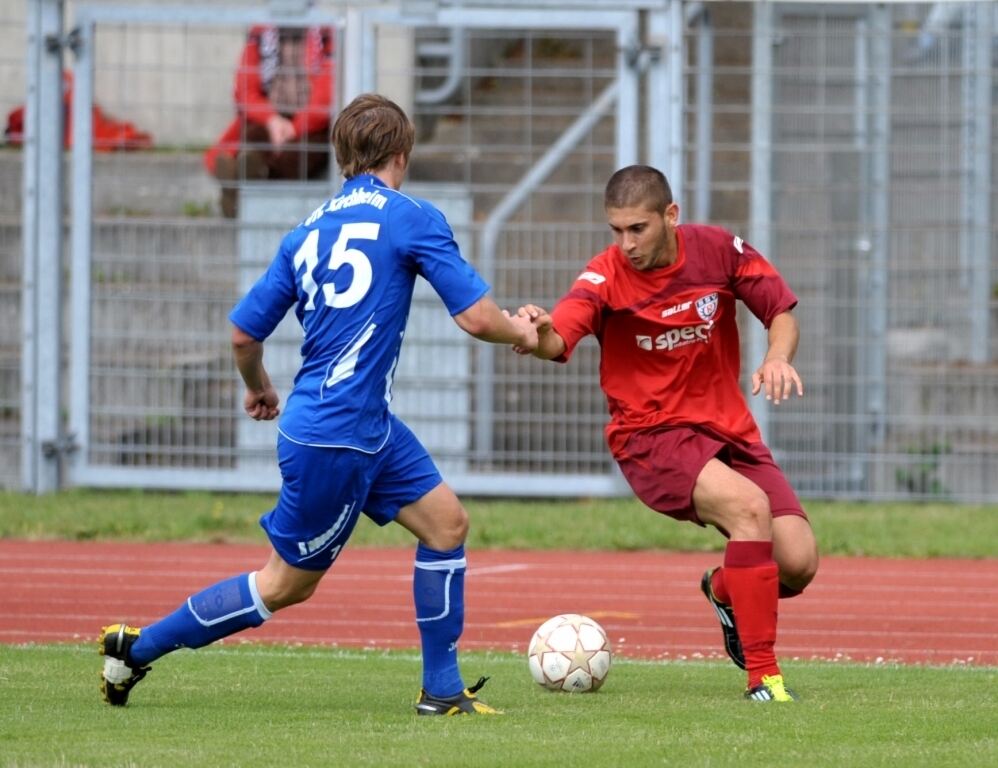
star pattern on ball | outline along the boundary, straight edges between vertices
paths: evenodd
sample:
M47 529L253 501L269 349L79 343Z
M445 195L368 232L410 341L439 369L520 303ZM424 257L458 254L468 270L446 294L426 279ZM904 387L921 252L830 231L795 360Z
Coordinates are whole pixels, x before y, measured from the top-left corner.
M547 636L543 637L538 637L532 647L533 653L540 657L544 654L555 650L547 643Z
M589 651L584 648L580 640L577 640L575 650L570 656L566 654L571 659L571 663L566 673L566 676L570 675L573 671L581 669L588 673L589 671L589 662L598 652L598 650Z

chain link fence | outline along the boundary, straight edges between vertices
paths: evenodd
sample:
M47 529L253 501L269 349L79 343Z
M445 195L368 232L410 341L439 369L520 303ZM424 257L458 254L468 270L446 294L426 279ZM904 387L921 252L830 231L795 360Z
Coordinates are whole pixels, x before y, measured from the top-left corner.
M553 304L592 255L610 242L602 211L602 184L625 157L646 161L655 135L680 127L683 139L673 171L684 219L718 222L759 246L800 295L801 348L797 362L807 388L805 400L757 414L779 459L802 495L872 498L998 499L998 402L994 193L995 14L991 3L927 4L753 3L680 3L680 106L663 123L647 62L663 63L669 47L646 17L672 2L623 2L614 14L633 14L635 22L582 25L579 19L599 4L540 2L545 24L515 26L520 10L506 11L503 25L482 22L492 3L408 3L372 8L320 2L310 12L338 24L336 108L351 87L351 65L370 71L354 81L372 84L406 106L419 130L409 180L421 195L442 201L466 256L488 276L500 305ZM71 280L87 280L86 310L74 305L69 284L66 353L66 389L88 391L63 417L78 446L66 459L71 482L240 488L274 488L272 434L250 431L239 414L240 389L230 358L226 315L250 274L266 264L282 233L338 187L336 175L304 185L246 184L246 208L233 220L220 215L218 182L204 168L202 154L232 117L232 78L247 27L266 17L271 5L218 4L212 22L177 21L150 5L148 18L104 12L126 4L75 2L66 15L100 12L91 62L93 99L106 114L152 135L150 148L92 154L88 198L69 195L69 208L87 198L86 239ZM422 436L454 485L464 492L552 495L626 493L602 442L607 410L597 384L598 346L584 342L568 367L542 363L439 334L451 322L431 292L418 293L399 380L399 409ZM21 480L20 366L21 226L17 146L0 151L4 179L0 235L0 486L17 487ZM296 364L293 328L268 345L268 363L289 376ZM626 90L600 112L601 98L625 81L622 71L641 85L634 115L640 130L629 134ZM13 43L0 56L6 83L28 81L20 49ZM758 365L760 335L748 317L743 325L746 373ZM523 185L568 134L574 136L536 185ZM21 34L23 18L0 21L5 40ZM24 95L0 87L0 104L10 111ZM342 58L353 33L361 40L357 62ZM486 236L506 205L494 243Z

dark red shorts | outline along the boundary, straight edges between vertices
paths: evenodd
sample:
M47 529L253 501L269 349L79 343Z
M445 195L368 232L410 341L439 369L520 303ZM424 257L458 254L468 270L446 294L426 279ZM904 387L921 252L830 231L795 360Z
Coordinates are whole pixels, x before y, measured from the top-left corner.
M625 445L625 457L617 459L624 476L639 499L654 510L679 520L686 520L702 525L693 506L692 495L699 474L710 459L715 457L760 487L768 496L773 517L796 515L807 518L795 493L767 447L763 443L745 444L734 443L698 428L686 427L672 427L635 432Z

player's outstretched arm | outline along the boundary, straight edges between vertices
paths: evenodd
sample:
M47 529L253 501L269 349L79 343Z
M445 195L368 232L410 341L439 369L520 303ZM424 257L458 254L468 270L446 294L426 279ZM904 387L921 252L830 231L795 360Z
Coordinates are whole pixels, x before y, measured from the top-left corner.
M532 303L519 307L517 314L530 319L538 333L538 343L536 348L532 350L514 346L514 351L520 354L532 354L536 357L548 360L556 358L563 354L566 349L566 345L562 337L554 330L552 316L544 309Z
M796 353L799 339L799 328L795 317L789 311L777 315L770 324L769 333L769 346L765 359L752 376L752 394L755 395L764 389L766 399L777 405L783 400L789 399L794 389L799 397L803 396L803 387L801 379L791 363Z
M467 333L478 339L493 343L520 346L532 351L537 345L538 332L528 317L512 316L505 310L501 310L492 299L486 296L482 298L466 310L454 316L455 322Z
M232 345L235 362L246 387L244 395L244 409L249 416L255 420L272 420L279 415L279 398L263 365L263 343L255 339L235 325L232 334Z

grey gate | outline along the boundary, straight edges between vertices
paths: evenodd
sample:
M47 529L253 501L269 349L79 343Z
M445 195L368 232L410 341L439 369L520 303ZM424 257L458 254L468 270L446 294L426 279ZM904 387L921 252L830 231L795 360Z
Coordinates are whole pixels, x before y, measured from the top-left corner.
M207 181L198 174L197 157L176 147L142 157L102 156L94 152L91 120L97 70L106 74L107 56L100 43L109 38L131 50L143 39L152 46L179 45L185 53L162 57L175 63L189 61L200 46L254 25L278 23L287 26L323 25L335 31L336 70L340 70L343 16L302 9L298 3L274 3L269 8L78 5L73 23L74 76L72 168L69 405L67 483L94 486L264 490L280 483L272 459L276 425L266 425L264 435L243 425L239 415L241 397L228 349L226 313L243 289L264 269L284 232L337 188L333 181L307 185L307 195L297 193L298 210L292 212L280 202L290 191L279 182L267 187L277 204L261 205L251 186L243 188L239 220L231 221L212 216L202 198ZM280 362L294 347L285 322L268 353ZM197 66L172 74L174 78L227 77L233 62L225 62L225 74ZM204 111L197 81L189 87L190 101L175 103L176 111ZM174 195L182 201L172 212L156 208L156 198ZM168 83L153 90L165 112L174 89ZM135 73L135 80L148 86L155 78ZM290 379L278 379L284 396Z
M240 387L230 359L226 313L248 283L267 264L282 233L338 187L335 173L327 183L244 187L238 220L220 221L201 200L206 182L195 178L190 154L178 147L141 157L95 155L89 123L96 86L115 58L100 48L111 33L163 35L168 44L197 48L201 31L275 21L272 9L78 5L68 43L75 53L69 287L64 291L69 342L67 419L61 436L33 459L62 466L61 483L91 486L271 490L280 482L272 457L276 425L247 424L240 407ZM605 176L615 167L644 157L681 177L679 86L681 36L672 36L668 45L650 45L645 37L682 23L680 2L620 2L609 12L599 3L580 0L573 4L536 2L510 13L489 6L403 3L400 10L345 6L337 16L318 11L290 18L290 23L323 23L340 30L340 102L363 90L386 90L394 80L422 132L407 190L436 201L447 214L464 251L493 284L495 297L505 305L555 296L605 239L598 202ZM434 297L421 288L416 297L393 405L428 445L457 491L487 494L600 495L620 493L621 483L601 443L605 414L594 376L592 349L580 373L523 371L533 363L463 338ZM448 103L446 80L454 79L465 92L487 87L489 77L516 81L524 101L513 104ZM297 363L297 330L287 321L268 345L267 365L284 394ZM378 71L392 60L385 42L387 29L401 30L417 61L398 60L395 71ZM432 62L443 36L470 52L465 61ZM498 167L469 162L472 145L507 157ZM639 110L646 109L662 129L643 134L639 129ZM559 430L536 416L560 400ZM172 214L156 209L157 201L172 194L172 185L180 189ZM554 274L531 255L542 252L563 259ZM569 190L577 200L571 213L551 205ZM195 93L208 72L184 71ZM140 60L157 46L124 45ZM175 118L164 89L163 122ZM572 85L572 98L559 98L557 83ZM528 61L509 63L525 50Z

